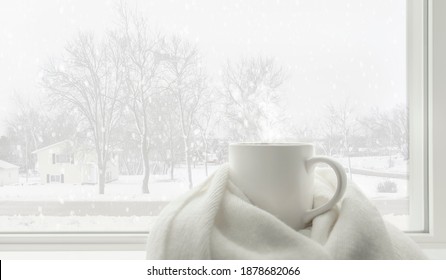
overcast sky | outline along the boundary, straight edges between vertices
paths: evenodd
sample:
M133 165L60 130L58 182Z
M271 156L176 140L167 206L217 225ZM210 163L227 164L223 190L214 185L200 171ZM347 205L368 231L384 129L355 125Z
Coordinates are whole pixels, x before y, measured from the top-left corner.
M284 0L280 1L238 0L212 1L208 0L186 1L160 0L138 1L129 1L129 6L137 6L140 13L147 16L154 27L167 33L179 33L196 42L204 58L209 73L216 79L223 63L228 59L237 59L241 57L262 55L275 57L288 73L289 77L283 89L287 113L301 121L310 120L323 112L322 105L328 102L343 102L346 98L358 106L358 111L363 111L373 106L388 108L396 104L405 103L406 96L405 61L406 57L405 42L405 0ZM62 52L65 44L80 30L88 30L100 34L115 24L115 1L66 0L14 1L0 1L0 118L5 119L14 109L10 100L15 91L33 98L41 94L38 85L39 71L47 59ZM0 124L0 132L5 127Z

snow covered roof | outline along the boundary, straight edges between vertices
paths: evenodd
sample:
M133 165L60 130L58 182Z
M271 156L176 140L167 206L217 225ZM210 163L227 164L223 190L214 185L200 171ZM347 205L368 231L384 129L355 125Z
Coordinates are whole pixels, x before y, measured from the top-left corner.
M58 142L41 148L36 150L32 152L33 154L50 148L60 145L66 142L70 143L71 145L72 143L72 141L68 140L65 140Z
M19 168L19 167L15 165L2 160L0 160L0 169L8 169Z

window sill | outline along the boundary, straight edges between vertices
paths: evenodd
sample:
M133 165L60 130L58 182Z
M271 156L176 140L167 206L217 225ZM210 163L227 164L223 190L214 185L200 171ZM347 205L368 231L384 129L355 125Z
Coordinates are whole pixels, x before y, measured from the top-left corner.
M5 260L18 260L22 259L45 260L52 260L56 259L61 260L98 260L96 259L105 260L145 260L145 251L141 250L137 251L56 251L19 251L0 251L0 259ZM428 250L422 250L425 252L429 259L436 260L446 260L446 249L430 249Z
M23 260L27 259L38 260L52 260L56 259L61 260L145 260L145 251L140 250L138 251L56 251L19 251L0 251L0 259L5 260Z
M47 258L57 257L59 252L63 258L89 258L93 258L120 259L144 259L145 244L147 238L147 234L92 234L65 234L61 235L49 234L0 234L0 259L5 258L14 258L22 256L32 258ZM413 238L431 259L446 259L446 242L436 242L429 234L408 234Z
M145 245L147 234L97 234L92 233L88 234L0 234L0 251L140 251L145 249Z

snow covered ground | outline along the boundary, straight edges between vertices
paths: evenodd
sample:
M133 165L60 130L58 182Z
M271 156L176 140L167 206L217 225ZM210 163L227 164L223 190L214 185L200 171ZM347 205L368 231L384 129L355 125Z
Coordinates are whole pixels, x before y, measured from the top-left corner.
M38 178L30 178L27 184L24 178L21 178L21 184L17 185L0 187L0 200L19 201L133 201L168 201L188 191L186 168L175 169L176 180L170 180L169 174L163 175L152 175L149 183L150 194L142 194L141 189L142 176L128 176L120 175L119 180L110 183L106 185L106 190L104 195L98 194L98 185L92 185L46 184L40 184ZM366 195L372 199L389 198L399 198L407 196L407 180L403 179L386 178L353 174L352 179ZM368 158L352 158L352 166L355 168L361 168L380 171L404 173L406 169L405 161L394 159L395 166L390 169L386 167L387 161L387 157L370 157ZM378 184L387 180L397 183L397 193L380 193L377 189ZM203 166L197 166L193 171L194 185L202 182L206 177ZM209 174L219 167L212 164L209 168ZM346 166L346 159L337 159Z
M149 184L150 194L142 194L141 189L142 176L120 176L119 180L108 184L104 195L98 194L98 186L94 185L40 184L36 178L30 178L26 184L23 178L20 185L0 187L0 216L0 231L96 231L147 231L155 217L149 212L145 215L134 216L128 209L139 203L155 204L163 201L168 202L189 190L186 181L186 168L180 166L175 172L176 180L170 180L169 175L152 175ZM368 197L375 201L385 217L403 229L407 229L407 180L377 177L353 174L352 179ZM379 171L403 173L406 169L406 162L397 158L393 159L393 167L388 169L388 157L371 157L367 158L352 158L352 167ZM69 215L64 216L59 213L53 216L43 215L45 208L52 204L53 212L64 207L73 207L77 201L83 206L87 202L93 202L91 209L80 212L69 211ZM101 202L128 202L130 207L121 208L128 210L117 214L116 211L111 215L94 207L94 201L97 205ZM389 179L396 184L398 190L394 193L388 193L378 192L377 185ZM25 215L20 212L19 202L35 205L40 204L37 215ZM198 166L193 169L194 184L201 182L206 178L203 166ZM219 166L209 166L209 173L215 170ZM347 159L337 159L345 165ZM12 206L15 201L17 205L16 209ZM396 202L393 206L392 201ZM377 203L382 201L386 203Z
M407 172L407 161L398 156L392 156L392 165L393 166L389 167L389 157L385 156L372 156L368 157L351 157L351 164L353 168L360 168L380 171L393 172L403 173ZM348 158L341 158L333 157L345 166L348 166Z
M64 217L56 216L45 216L41 215L37 216L23 216L18 215L14 216L0 216L0 232L6 233L11 232L83 232L87 231L94 232L127 232L131 231L140 232L148 232L156 218L156 216L133 216L129 217L105 216L68 216Z
M30 178L27 184L24 178L21 178L21 183L18 185L0 187L0 201L4 200L15 201L57 201L61 202L70 201L169 201L189 190L186 180L187 176L185 168L175 170L176 180L170 180L170 174L164 175L151 175L149 185L150 194L143 194L141 190L142 175L130 176L121 175L118 180L106 184L105 195L98 194L98 185L75 185L55 183L49 184L40 184L39 178ZM200 168L193 169L194 184L199 183L206 178L204 170L201 166ZM209 170L209 174L218 167L219 166L210 166Z
M127 232L131 231L138 232L149 232L157 217L155 216L133 216L129 217L111 216L67 216L62 218L59 216L23 216L17 215L15 216L0 216L0 232L6 233L11 232L83 232L87 231L96 232ZM384 215L384 219L403 230L409 230L409 217L406 215Z
M142 194L141 187L142 176L120 176L119 180L110 183L106 185L105 194L99 195L97 185L79 185L61 184L57 183L53 184L45 184L9 186L0 187L0 200L29 201L58 201L60 202L71 201L160 201L170 200L178 195L188 191L188 186L181 181L159 180L152 178L149 186L150 194Z

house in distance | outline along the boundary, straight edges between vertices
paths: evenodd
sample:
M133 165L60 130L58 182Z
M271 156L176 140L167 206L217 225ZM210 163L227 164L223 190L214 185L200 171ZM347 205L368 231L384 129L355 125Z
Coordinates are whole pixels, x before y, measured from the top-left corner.
M36 168L40 175L40 180L42 184L56 183L73 184L96 184L98 181L98 170L96 153L92 150L85 150L76 148L73 142L69 140L65 140L39 149L32 152L37 156ZM106 182L117 180L119 175L118 155L115 153L111 153L110 158L107 164L106 174L105 178Z
M0 160L0 186L9 185L14 185L19 183L19 167L6 161Z

